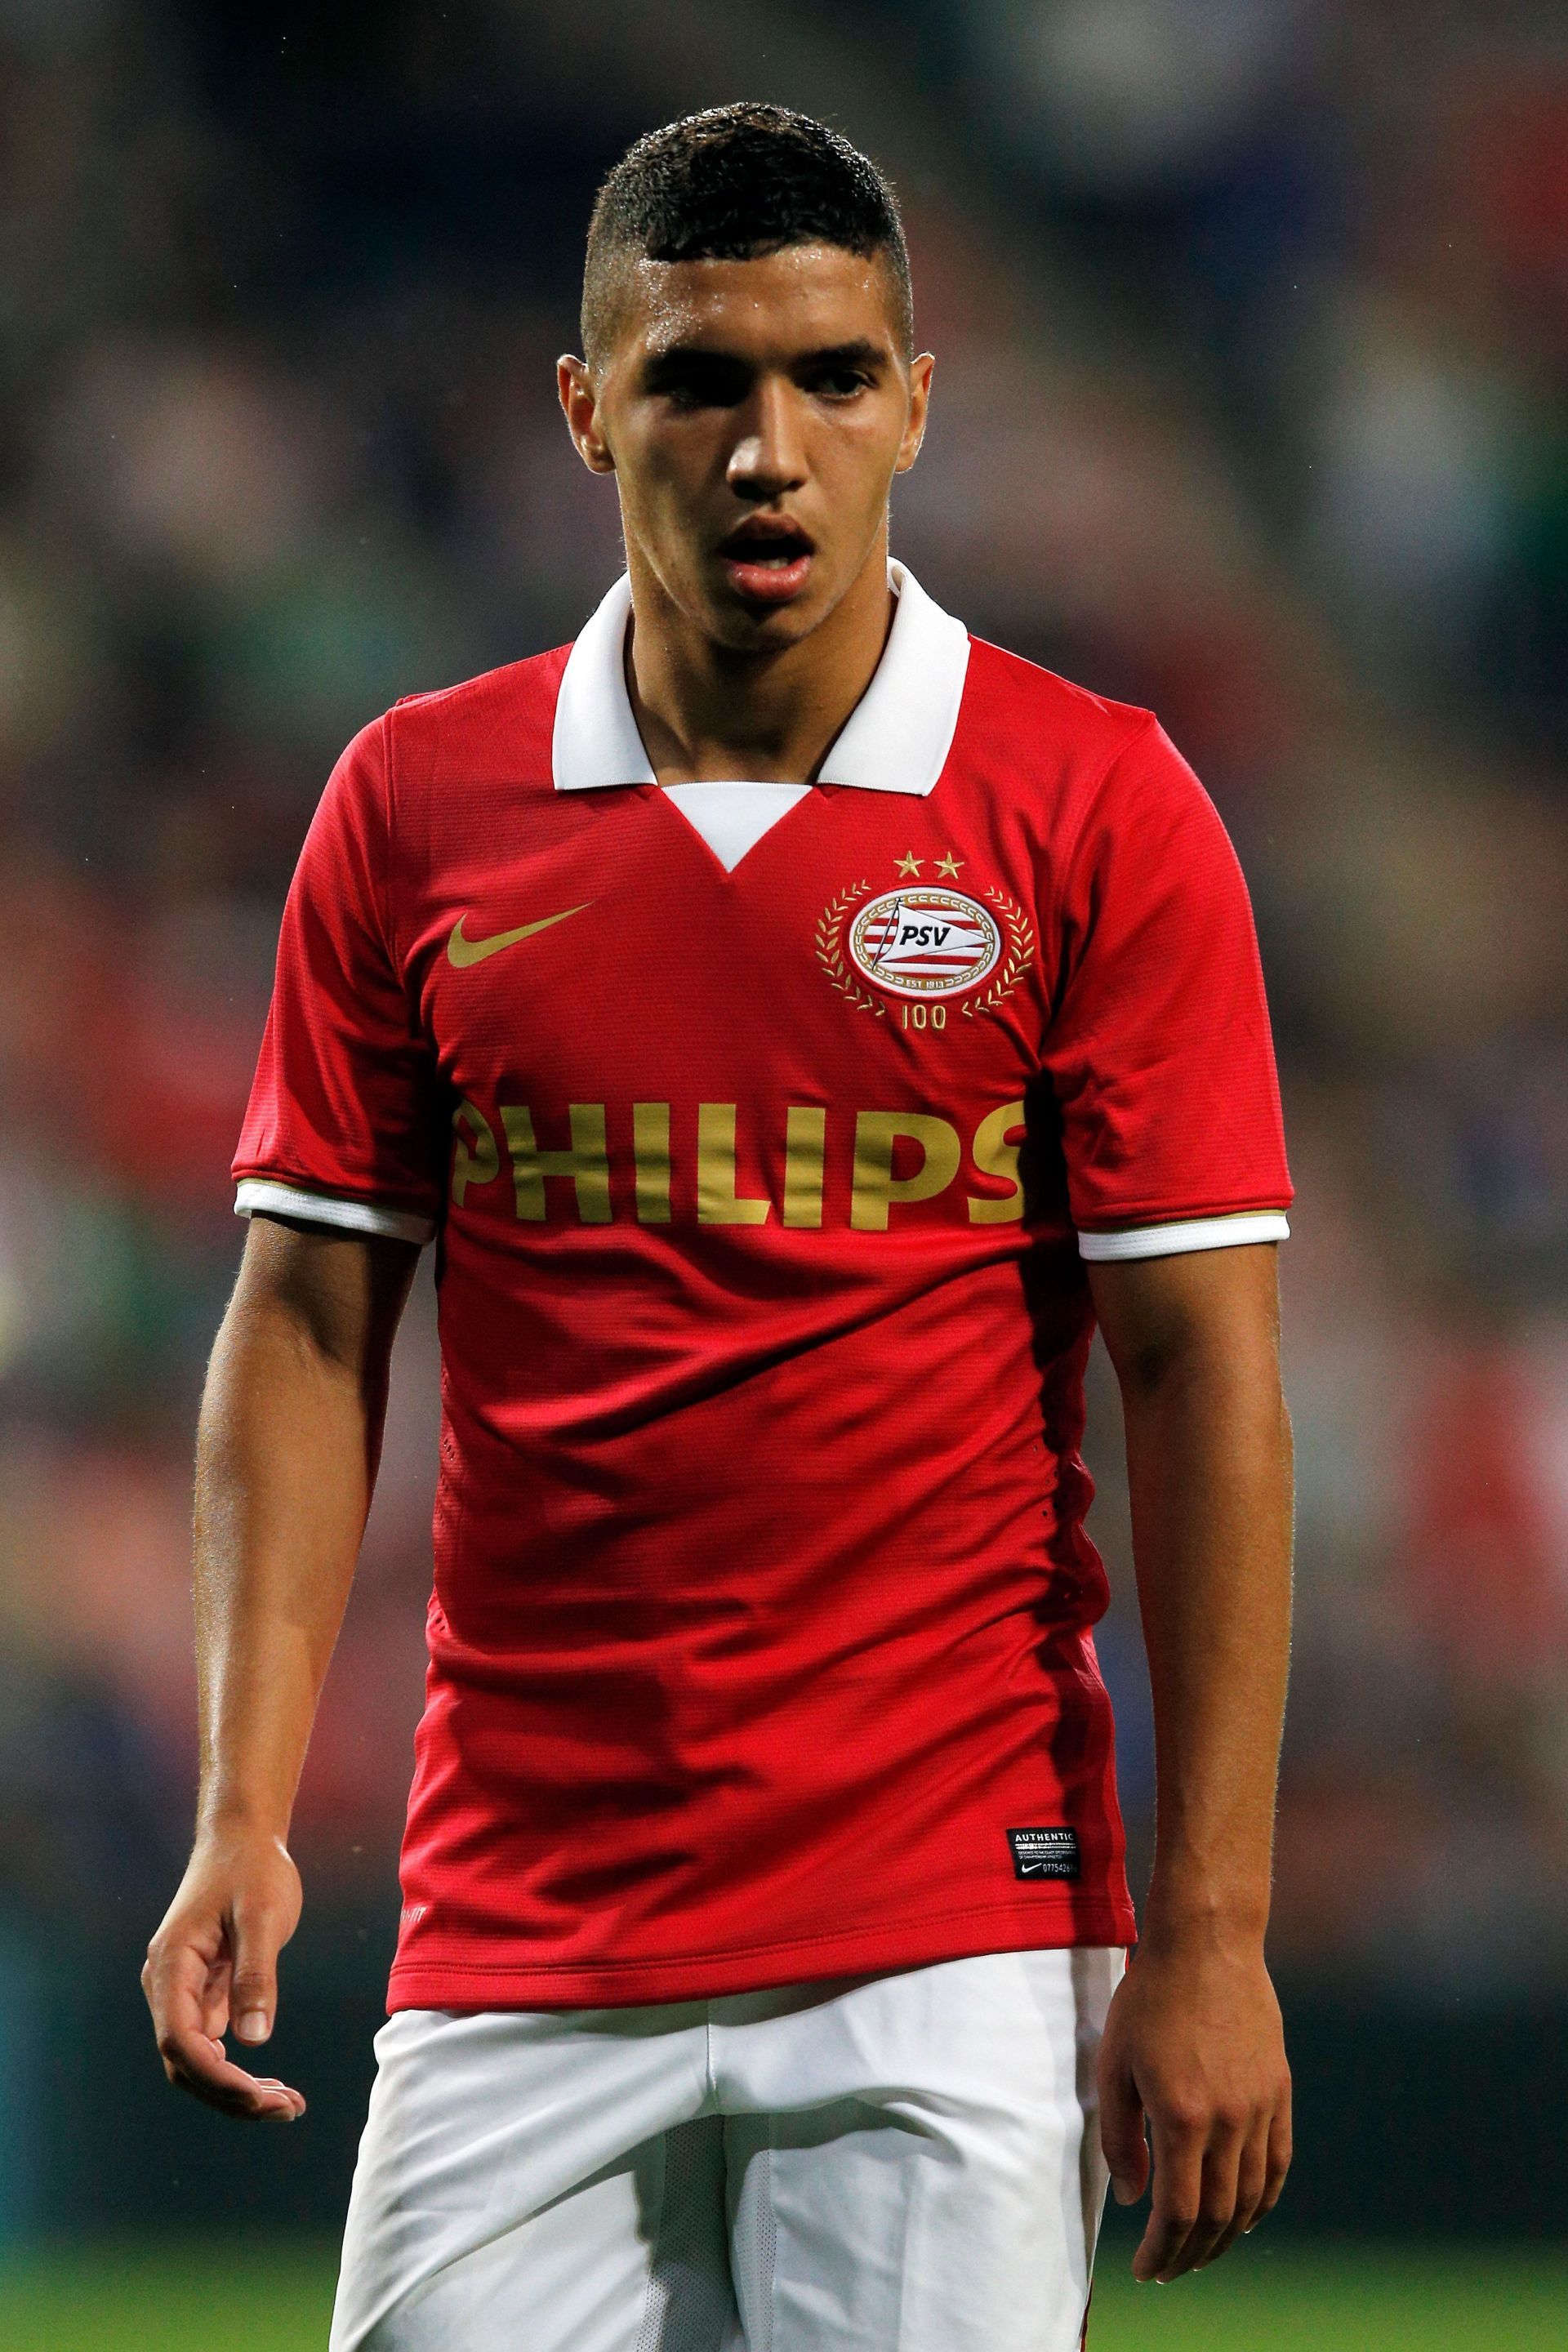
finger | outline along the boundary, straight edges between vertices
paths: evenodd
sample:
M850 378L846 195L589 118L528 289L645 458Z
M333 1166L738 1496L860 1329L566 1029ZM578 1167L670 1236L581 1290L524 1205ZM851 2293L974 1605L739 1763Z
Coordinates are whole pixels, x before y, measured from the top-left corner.
M206 2105L238 2119L294 2121L306 2110L302 2095L275 2078L254 2078L226 2059L221 2044L198 2032L172 2030L160 2036L160 2051L169 2080Z
M1142 2103L1131 2075L1125 2069L1108 2064L1101 2069L1100 2090L1100 2126L1101 2145L1117 2202L1125 2205L1137 2201L1147 2186L1150 2164Z
M1173 2276L1205 2266L1213 2258L1226 2232L1233 2229L1237 2203L1239 2164L1247 2136L1247 2122L1221 2116L1211 2125L1208 2141L1204 2153L1198 2219L1166 2276Z
M1262 2110L1253 2118L1238 2161L1235 2213L1231 2222L1220 2238L1207 2259L1212 2262L1227 2251L1236 2239L1252 2227L1259 2212L1268 2180L1269 2111Z
M142 1972L142 1984L159 2036L168 2025L185 2030L199 2024L202 2016L210 1966L209 1958L197 1943L177 1934L171 1936L163 1933L153 1942Z
M221 2039L229 2024L232 1974L232 1963L226 1953L206 1969L201 1995L202 2029L211 2038Z
M1133 2277L1142 2281L1164 2277L1197 2222L1201 2203L1205 2137L1200 2117L1189 2113L1156 2113L1152 2117L1153 2146L1153 2194L1150 2220L1132 2263Z
M283 1938L281 1916L269 1906L239 1904L235 1906L230 1937L234 1958L228 2003L233 2032L240 2042L254 2045L265 2042L271 2033L277 2008L277 1956Z
M209 1965L200 1948L189 1943L155 1940L142 1971L142 1985L153 2014L158 2046L169 2081L228 2114L248 2116L285 2115L291 2120L305 2110L301 2095L279 2083L258 2083L228 2062L220 2041L205 2032L202 2020Z
M1291 2163L1293 2145L1289 2091L1288 2087L1279 2106L1275 2110L1268 2131L1266 2182L1251 2227L1272 2210L1281 2192Z

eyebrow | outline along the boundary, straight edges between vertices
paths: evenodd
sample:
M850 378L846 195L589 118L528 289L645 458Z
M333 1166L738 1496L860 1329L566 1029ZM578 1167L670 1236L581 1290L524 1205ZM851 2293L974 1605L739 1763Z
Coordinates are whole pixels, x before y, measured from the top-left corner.
M805 355L802 363L809 365L879 365L889 357L887 347L868 338L856 338L839 344L817 350Z
M815 349L797 355L788 363L794 369L831 366L858 366L874 368L886 364L889 357L889 348L868 338L855 338L835 345ZM751 367L754 364L741 354L704 344L677 341L664 348L648 352L645 365L650 373L687 363Z

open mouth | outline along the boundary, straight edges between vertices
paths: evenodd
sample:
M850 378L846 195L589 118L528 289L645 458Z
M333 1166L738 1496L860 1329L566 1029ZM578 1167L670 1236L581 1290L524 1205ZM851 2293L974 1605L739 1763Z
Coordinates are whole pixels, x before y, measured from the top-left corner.
M732 585L742 594L764 602L781 602L797 593L808 578L816 546L807 533L787 519L756 516L737 527L721 544L718 550Z

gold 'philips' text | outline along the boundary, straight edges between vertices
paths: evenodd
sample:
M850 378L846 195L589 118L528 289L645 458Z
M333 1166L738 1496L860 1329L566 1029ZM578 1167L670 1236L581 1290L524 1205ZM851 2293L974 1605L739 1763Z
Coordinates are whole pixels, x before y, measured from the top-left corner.
M698 1112L697 1195L700 1223L762 1224L769 1219L772 1202L764 1198L738 1196L736 1187L736 1132L737 1105L700 1104Z
M605 1106L574 1104L569 1107L571 1149L563 1150L541 1150L536 1143L529 1108L501 1105L500 1113L511 1160L517 1217L523 1220L543 1222L547 1213L545 1178L568 1177L574 1184L579 1218L584 1223L610 1223L612 1214Z
M962 1148L957 1131L947 1120L927 1114L861 1111L856 1120L853 1187L849 1222L853 1229L887 1230L892 1204L931 1199L945 1190L958 1173ZM919 1145L921 1156L920 1168L905 1178L895 1179L892 1172L896 1144L901 1139Z
M849 1176L848 1226L855 1231L886 1232L899 1212L942 1196L958 1181L965 1152L959 1128L951 1120L925 1111L860 1110L848 1118L819 1106L789 1105L784 1111L780 1223L791 1229L821 1229L829 1168L836 1164ZM761 1226L771 1219L775 1203L767 1192L742 1192L738 1178L736 1104L699 1104L687 1180L693 1189L672 1191L679 1163L673 1154L671 1106L638 1101L630 1106L630 1149L624 1164L626 1194L638 1224L672 1223L672 1197L692 1201L700 1224ZM569 1146L546 1149L540 1144L531 1107L502 1104L496 1113L510 1167L515 1216L525 1223L609 1223L616 1215L609 1113L604 1104L572 1104L565 1112ZM991 1109L973 1130L968 1151L975 1174L1005 1185L1005 1191L966 1193L967 1220L973 1224L1001 1224L1022 1219L1026 1201L1019 1162L1026 1107L1020 1099ZM477 1103L465 1097L453 1114L452 1202L458 1209L500 1175L502 1159L494 1125ZM547 1124L560 1133L559 1112Z
M500 1161L494 1135L481 1109L466 1097L458 1107L453 1118L455 1147L451 1182L452 1200L458 1207L463 1204L469 1183L487 1183L499 1174Z

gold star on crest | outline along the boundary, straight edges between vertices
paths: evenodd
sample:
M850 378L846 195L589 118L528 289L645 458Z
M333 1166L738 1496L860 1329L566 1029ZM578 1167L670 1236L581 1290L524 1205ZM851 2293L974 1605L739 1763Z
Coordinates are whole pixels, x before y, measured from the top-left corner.
M937 861L936 871L955 879L964 861L956 860L950 851Z
M897 862L897 871L901 875L918 877L923 861L911 852Z

